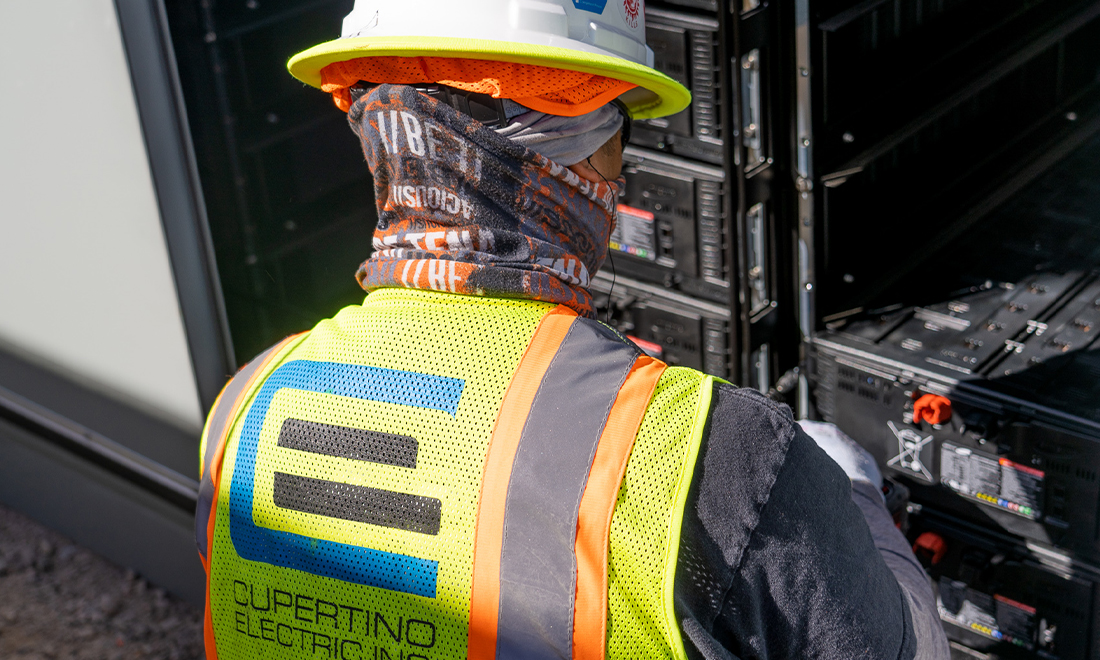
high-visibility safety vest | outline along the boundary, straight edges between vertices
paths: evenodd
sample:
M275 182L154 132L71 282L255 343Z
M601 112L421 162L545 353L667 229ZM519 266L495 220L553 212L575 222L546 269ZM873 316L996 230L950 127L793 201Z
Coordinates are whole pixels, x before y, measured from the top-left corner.
M685 658L684 646L672 603L682 517L711 399L712 377L651 359L607 327L549 303L386 288L301 335L286 339L249 363L223 390L209 417L203 438L203 471L196 525L199 549L208 577L205 629L208 660L295 658L350 660Z

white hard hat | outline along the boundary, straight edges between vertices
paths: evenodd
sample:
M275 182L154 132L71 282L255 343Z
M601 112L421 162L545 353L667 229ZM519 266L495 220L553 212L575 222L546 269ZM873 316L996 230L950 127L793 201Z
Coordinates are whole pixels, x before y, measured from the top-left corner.
M287 65L292 75L311 86L321 87L321 69L333 63L369 57L425 57L469 59L531 65L588 73L637 85L620 98L637 118L652 118L677 113L690 103L690 94L682 85L652 68L653 52L645 43L644 0L357 0L351 13L344 19L341 37L296 54Z

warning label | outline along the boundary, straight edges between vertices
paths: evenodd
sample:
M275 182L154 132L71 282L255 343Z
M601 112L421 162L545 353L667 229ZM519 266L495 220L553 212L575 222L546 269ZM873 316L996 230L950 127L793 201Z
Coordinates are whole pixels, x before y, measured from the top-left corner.
M903 468L931 483L933 482L932 475L928 467L931 463L934 436L924 436L916 430L908 427L898 427L893 421L889 421L888 426L897 440L898 446L898 454L888 460L887 465L899 469Z
M941 448L941 483L959 494L975 499L983 503L1001 508L1021 516L1033 519L1040 517L1044 472L1006 459L982 454L971 449L944 442Z
M657 253L655 241L654 214L645 210L619 204L616 224L609 241L609 248L652 261L656 261Z
M1036 610L1032 607L1001 595L990 595L969 587L966 583L943 577L938 582L939 597L937 603L941 619L993 639L1033 650L1036 630Z

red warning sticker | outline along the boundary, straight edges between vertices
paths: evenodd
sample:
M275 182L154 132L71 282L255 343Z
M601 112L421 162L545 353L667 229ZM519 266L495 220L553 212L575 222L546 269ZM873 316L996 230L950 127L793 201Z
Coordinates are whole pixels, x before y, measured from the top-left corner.
M639 18L643 10L643 0L622 0L622 13L625 21L630 28L638 28Z

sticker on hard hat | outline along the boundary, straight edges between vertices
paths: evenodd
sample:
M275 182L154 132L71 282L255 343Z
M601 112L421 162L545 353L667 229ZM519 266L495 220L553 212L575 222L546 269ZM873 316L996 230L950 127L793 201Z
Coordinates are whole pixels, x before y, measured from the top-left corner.
M607 0L573 0L573 4L577 9L590 12L597 14L602 14L607 3Z
M633 29L638 27L640 17L644 11L644 0L621 0L621 5L620 12L626 24Z
M266 440L261 448L260 436L276 395L285 389L442 411L454 417L465 380L412 372L341 363L294 360L273 371L256 395L242 426L230 489L230 532L236 553L243 558L363 585L435 598L438 561L320 538L321 526L296 521L295 525L280 524L281 519L295 516L401 530L418 534L438 535L442 516L442 499L423 493L409 493L341 482L284 471L294 467L305 472L310 456L315 463L333 457L415 470L418 440L408 436L279 416L277 441ZM289 451L290 459L272 460L267 454Z

